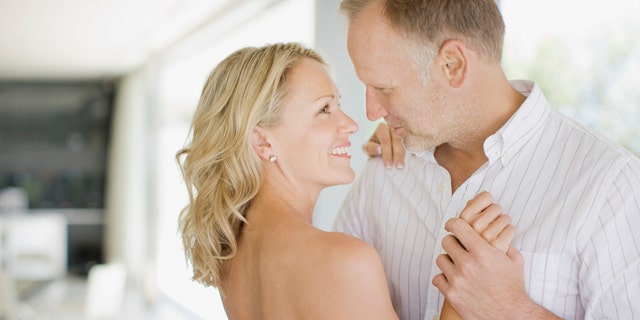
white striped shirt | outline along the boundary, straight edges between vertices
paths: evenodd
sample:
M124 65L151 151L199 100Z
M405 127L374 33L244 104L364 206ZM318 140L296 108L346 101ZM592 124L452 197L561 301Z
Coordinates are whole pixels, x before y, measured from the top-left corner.
M441 240L446 234L443 225L448 219L457 216L467 201L486 189L511 217L518 231L513 245L523 254L525 262L525 286L532 299L557 315L569 319L640 319L640 159L591 130L551 109L538 86L531 82L515 81L511 84L528 98L507 123L484 143L485 152L489 160L452 194L450 177L447 171L436 162L432 151L407 156L405 169L386 169L379 158L369 160L348 194L336 219L335 229L363 239L376 248L382 257L394 306L402 319L430 319L439 312L443 298L431 281L440 271L434 262L441 250Z

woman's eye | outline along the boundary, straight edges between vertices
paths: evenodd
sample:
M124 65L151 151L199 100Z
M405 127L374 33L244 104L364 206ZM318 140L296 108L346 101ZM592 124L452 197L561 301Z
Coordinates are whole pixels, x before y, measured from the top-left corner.
M321 113L329 113L329 106L327 105L325 106L321 109Z

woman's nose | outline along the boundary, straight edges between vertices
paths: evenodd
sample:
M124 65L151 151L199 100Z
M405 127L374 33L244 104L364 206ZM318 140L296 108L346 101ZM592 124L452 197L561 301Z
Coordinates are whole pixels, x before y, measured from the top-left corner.
M352 134L358 131L359 127L357 123L349 116L346 113L342 112L345 121L341 127L343 132L347 133Z

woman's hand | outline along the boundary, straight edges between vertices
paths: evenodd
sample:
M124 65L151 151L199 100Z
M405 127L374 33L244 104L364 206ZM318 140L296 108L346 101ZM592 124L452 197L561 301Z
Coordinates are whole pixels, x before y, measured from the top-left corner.
M363 145L363 150L368 156L373 157L382 156L383 164L388 168L392 167L403 168L404 166L404 153L405 151L402 142L402 138L396 134L392 132L386 123L380 122L370 139Z

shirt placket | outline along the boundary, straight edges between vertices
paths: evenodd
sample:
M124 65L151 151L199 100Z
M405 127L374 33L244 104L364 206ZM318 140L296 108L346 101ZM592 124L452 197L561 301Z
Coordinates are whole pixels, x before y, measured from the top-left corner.
M438 186L438 192L441 196L442 219L440 221L440 226L434 251L431 270L432 277L442 272L436 264L436 259L443 251L441 244L443 238L450 234L444 228L444 224L451 218L457 217L466 204L466 202L478 193L486 175L488 166L484 165L457 189L455 193L451 194L450 179L448 172L443 168L444 173ZM429 288L426 313L424 319L426 320L435 319L439 319L440 308L444 298L436 287L432 285Z

